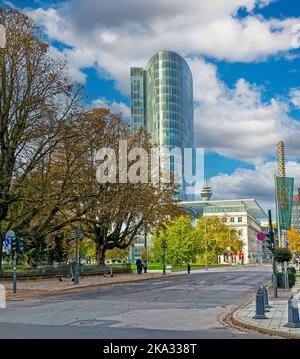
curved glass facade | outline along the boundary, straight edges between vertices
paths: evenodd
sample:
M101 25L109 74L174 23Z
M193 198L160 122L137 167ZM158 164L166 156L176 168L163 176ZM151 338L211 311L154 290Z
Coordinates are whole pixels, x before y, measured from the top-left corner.
M167 148L171 150L175 147L181 149L182 155L181 161L183 166L183 148L194 148L194 131L193 108L193 81L191 72L189 67L185 60L175 52L169 51L160 51L151 58L146 68L131 68L131 124L134 130L140 127L145 127L151 134L153 143L161 147ZM175 158L170 158L170 172L175 174ZM179 199L186 199L185 193L185 185L183 185L179 191ZM193 165L194 167L194 159L192 159Z
M143 68L131 68L131 119L133 128L137 128L143 126L151 133L153 142L160 146L187 148L192 148L194 144L193 100L193 84L192 75L189 67L185 60L175 52L169 51L162 51L155 54L150 60L145 71Z
M147 129L152 135L153 142L159 146L178 147L182 148L187 147L193 147L194 141L193 102L193 86L192 75L188 65L183 58L174 52L168 51L163 51L154 55L149 62L146 71L146 124Z

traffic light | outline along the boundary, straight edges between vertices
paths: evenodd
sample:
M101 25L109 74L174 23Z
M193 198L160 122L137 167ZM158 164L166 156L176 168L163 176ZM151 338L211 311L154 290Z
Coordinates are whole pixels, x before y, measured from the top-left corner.
M17 243L18 241L17 237L12 237L11 240L11 253L15 253L17 251L17 247L18 245Z
M269 231L268 235L267 233L266 236L265 243L267 248L270 250L274 250L275 249L274 234L273 230Z
M24 251L24 242L23 238L19 238L18 236L17 241L17 252L20 253Z

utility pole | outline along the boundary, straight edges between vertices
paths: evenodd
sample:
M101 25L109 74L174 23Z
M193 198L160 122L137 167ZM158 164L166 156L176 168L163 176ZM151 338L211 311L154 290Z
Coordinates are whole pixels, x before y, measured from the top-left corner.
M272 282L273 298L274 298L278 297L277 288L277 277L276 273L277 271L275 258L275 254L274 252L275 248L274 233L272 223L272 217L271 210L268 210L269 226L269 230L270 248L272 256L272 268L273 272L272 277Z

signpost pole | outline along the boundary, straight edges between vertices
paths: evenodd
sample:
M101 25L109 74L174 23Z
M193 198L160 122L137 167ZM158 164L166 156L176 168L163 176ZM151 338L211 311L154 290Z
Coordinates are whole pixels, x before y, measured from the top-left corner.
M163 275L166 275L166 253L167 243L164 239L161 244L161 248L163 249Z
M269 226L269 235L271 247L272 259L272 271L273 269L272 278L272 282L273 298L277 298L278 297L277 288L277 270L276 265L274 249L275 251L275 244L274 233L272 225L272 217L271 210L268 210Z
M17 251L14 252L13 267L13 293L16 293L17 291L17 274L16 270L17 258Z
M76 246L76 252L75 257L76 255L75 271L74 284L78 284L79 282L79 257L78 259L79 255L79 234L77 229L76 232L75 236Z
M165 252L166 254L166 250L164 247L163 262L163 275L166 275L166 257Z
M279 215L280 217L279 208L278 196L277 189L277 181L275 173L274 175L275 193L275 199L276 209L277 227L278 243L280 247L281 243L281 235L280 222Z
M207 272L208 268L208 250L207 235L207 219L205 215L205 269Z

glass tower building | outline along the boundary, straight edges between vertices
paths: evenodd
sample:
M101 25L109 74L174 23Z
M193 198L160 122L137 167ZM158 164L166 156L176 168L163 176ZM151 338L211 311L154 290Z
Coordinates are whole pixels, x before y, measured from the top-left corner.
M169 51L162 51L155 54L150 60L145 70L142 68L131 68L131 118L133 128L144 127L151 133L152 137L153 143L160 146L177 147L183 148L187 147L192 148L194 144L193 96L193 84L192 75L189 67L185 60L175 52Z
M194 147L194 130L193 107L193 83L192 74L188 65L184 59L176 53L171 51L161 51L152 56L146 68L131 68L131 124L134 130L142 126L151 134L153 144L171 149L177 147L181 149Z
M300 196L298 195L294 195L293 198L292 210L291 221L291 228L296 230L299 234L300 232L300 200L299 202Z

